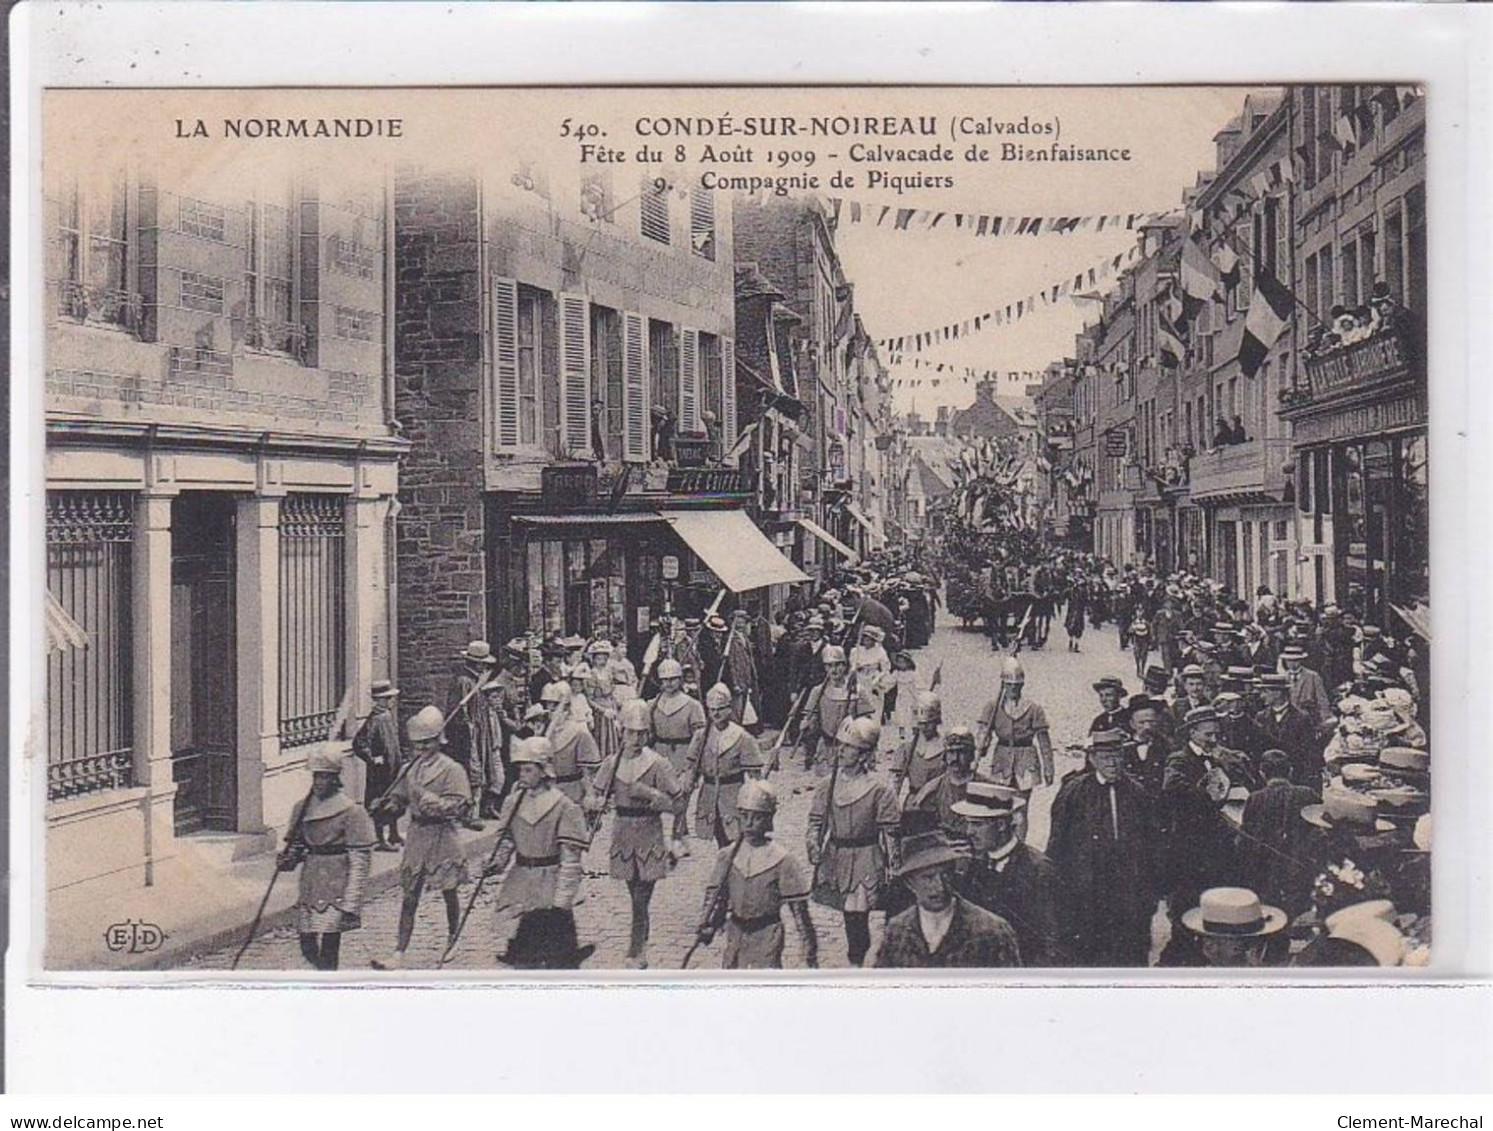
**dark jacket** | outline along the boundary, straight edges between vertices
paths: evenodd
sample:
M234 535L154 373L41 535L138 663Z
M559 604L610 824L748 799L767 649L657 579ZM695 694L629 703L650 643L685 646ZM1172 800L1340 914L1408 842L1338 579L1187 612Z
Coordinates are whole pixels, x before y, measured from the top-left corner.
M1314 790L1277 778L1251 794L1245 804L1238 841L1241 880L1267 903L1297 914L1310 907L1313 873L1310 827L1300 818L1301 809L1322 799Z
M883 941L874 965L878 968L983 968L1018 967L1022 965L1017 937L1008 922L956 895L954 899L954 918L937 950L930 953L922 931L918 908L914 906L893 917L887 924Z
M1139 757L1138 743L1134 740L1127 744L1125 768L1126 772L1141 784L1147 797L1154 806L1159 803L1164 779L1166 761L1176 747L1164 734L1157 734L1148 746L1146 759L1143 763Z
M1288 704L1284 714L1278 718L1273 710L1267 708L1256 716L1255 725L1264 743L1264 749L1279 749L1291 757L1293 765L1293 780L1304 785L1314 784L1319 780L1324 765L1323 754L1325 743L1318 739L1315 722L1306 712Z
M1185 745L1168 758L1162 787L1167 824L1169 904L1180 911L1197 905L1197 897L1203 889L1234 884L1238 878L1233 831L1222 812L1224 801L1211 799L1204 788L1210 766L1221 767L1233 785L1246 785L1251 772L1236 753L1218 747L1204 758Z
M959 892L967 899L1009 923L1015 931L1024 967L1067 966L1063 956L1056 917L1058 879L1056 869L1042 852L1020 843L1005 860L1003 867L986 857L975 859L960 877Z

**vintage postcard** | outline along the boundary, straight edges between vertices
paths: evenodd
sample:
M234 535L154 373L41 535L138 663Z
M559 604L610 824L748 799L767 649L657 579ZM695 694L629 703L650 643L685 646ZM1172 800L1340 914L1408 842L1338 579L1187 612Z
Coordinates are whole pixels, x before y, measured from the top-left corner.
M1243 968L1426 968L1431 958L1431 731L1426 130L1436 95L1404 81L1258 86L47 90L42 103L45 283L21 298L43 308L46 539L34 543L46 684L28 767L44 931L36 973L327 980L646 976L768 972L849 977Z

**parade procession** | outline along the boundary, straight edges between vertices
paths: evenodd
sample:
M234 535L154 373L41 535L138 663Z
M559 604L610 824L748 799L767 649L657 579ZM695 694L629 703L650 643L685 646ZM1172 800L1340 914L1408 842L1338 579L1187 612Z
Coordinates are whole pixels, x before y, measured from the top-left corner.
M137 169L51 184L47 398L47 942L49 967L522 976L583 972L1427 966L1431 951L1431 653L1427 425L1424 95L1413 86L1210 88L1206 129L1179 90L1134 94L1193 133L1191 166L1132 200L1097 167L1071 203L982 212L900 198L708 191L691 179L613 177L515 156L483 170L396 165L382 182L351 167L217 188ZM155 923L165 939L147 952L106 942L113 922Z

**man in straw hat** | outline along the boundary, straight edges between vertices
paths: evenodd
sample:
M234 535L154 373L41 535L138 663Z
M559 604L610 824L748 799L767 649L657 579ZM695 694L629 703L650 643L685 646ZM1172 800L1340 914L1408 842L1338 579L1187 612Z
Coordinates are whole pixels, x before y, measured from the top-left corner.
M365 764L364 805L372 805L393 783L403 763L403 759L394 707L399 692L387 679L374 681L371 689L372 710L360 727L352 742L352 753ZM376 839L375 851L394 852L403 842L398 829L398 819L385 812L373 816Z
M395 951L390 957L373 963L379 969L400 969L413 934L420 896L429 887L440 889L445 905L449 942L454 941L462 913L457 888L469 877L457 830L461 817L469 811L472 800L469 781L464 770L440 750L445 719L438 708L428 705L408 721L405 732L411 744L411 765L377 807L396 813L408 812L412 818L399 873L403 895Z
M1334 721L1330 698L1321 675L1306 666L1308 655L1305 649L1296 642L1286 646L1281 653L1281 661L1288 679L1288 691L1290 704L1307 714L1319 731L1329 728Z
M717 845L728 845L738 837L736 796L745 779L760 777L766 761L757 740L734 720L733 692L723 684L717 684L706 693L706 707L710 722L702 742L692 748L686 762L684 795L688 797L696 785L700 786L696 809L695 836L704 839L715 838Z
M818 941L807 907L812 878L801 862L770 837L778 804L776 794L769 782L745 781L735 798L742 842L720 849L706 889L697 934L700 942L708 945L723 924L727 933L721 968L728 969L781 968L785 937L781 916L784 906L790 910L805 951L805 963L810 969L818 966ZM717 898L723 884L726 888L724 898Z
M1255 967L1267 965L1267 946L1288 924L1288 915L1279 908L1263 904L1255 891L1239 887L1215 887L1201 891L1197 906L1190 908L1181 914L1181 925L1196 938L1205 964L1211 967Z
M952 841L940 831L910 836L895 875L912 893L916 905L893 917L887 924L885 936L875 962L876 968L1003 968L1023 965L1016 934L1005 920L956 894L955 865L968 858L968 848Z
M277 862L283 872L301 868L295 916L302 954L313 969L338 970L342 933L358 929L375 838L374 824L366 810L342 790L340 755L319 744L307 758L312 780L310 795L297 803L290 816L290 834Z
M1056 870L1043 853L1023 843L1017 831L1016 816L1026 803L1016 791L990 783L973 781L966 787L964 800L954 803L952 812L964 820L972 852L971 864L958 878L959 894L1009 923L1016 933L1024 966L1063 966L1056 914L1058 876Z
M512 756L520 788L505 803L499 822L503 831L490 872L499 875L512 862L495 897L501 938L515 916L518 920L500 962L526 969L576 969L594 950L593 946L579 947L573 911L582 876L582 856L590 843L582 808L553 785L553 749L548 738L542 736L515 741Z
M502 787L500 755L501 724L483 693L473 694L475 688L490 681L496 673L497 659L486 640L474 640L457 656L460 666L448 686L445 710L447 719L446 738L448 757L465 768L475 806L490 813L493 799L487 796L490 781L494 792ZM483 826L473 813L463 815L462 825L479 831ZM495 768L498 776L495 782L491 775Z

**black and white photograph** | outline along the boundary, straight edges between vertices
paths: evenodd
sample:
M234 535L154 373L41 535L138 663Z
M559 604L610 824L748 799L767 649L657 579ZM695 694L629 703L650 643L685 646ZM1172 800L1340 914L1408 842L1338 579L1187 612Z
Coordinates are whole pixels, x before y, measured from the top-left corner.
M45 286L22 298L44 306L45 536L31 542L46 636L33 642L43 693L29 781L44 923L35 976L326 981L489 979L919 978L1018 972L1351 969L1411 979L1433 960L1432 697L1430 373L1444 344L1428 341L1427 128L1437 97L1412 81L1204 86L48 90L42 106Z

